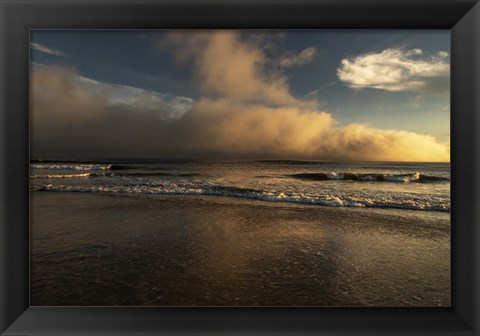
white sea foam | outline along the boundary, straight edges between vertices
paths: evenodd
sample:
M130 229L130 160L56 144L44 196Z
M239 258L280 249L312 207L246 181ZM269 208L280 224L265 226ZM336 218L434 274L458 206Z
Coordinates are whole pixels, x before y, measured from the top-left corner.
M340 173L333 172L327 175L328 180L329 179L334 180L343 180L344 178L344 174Z
M110 169L111 165L109 164L32 164L31 167L35 169L41 169L62 170L106 170Z
M171 194L223 196L255 199L272 202L284 202L306 204L312 204L336 207L365 207L388 208L419 210L442 211L447 212L451 210L448 202L440 202L436 201L432 198L409 198L404 195L398 197L385 195L382 197L373 198L343 195L323 194L314 195L302 194L292 194L281 192L268 191L220 185L196 185L170 183L162 185L147 184L127 185L61 185L47 184L40 188L33 189L38 190L62 192L79 192L96 193L119 194Z
M96 163L37 163L31 166L38 169L32 171L32 190L139 195L144 194L155 194L206 195L245 198L273 202L283 202L341 207L372 207L440 211L450 211L450 174L448 165L426 164L393 165L389 166L366 163L355 164L327 163L320 165L302 164L288 165L272 162L215 162L167 161L158 163L134 164L118 163L113 165ZM37 170L52 169L44 171Z
M421 179L421 174L417 172L415 172L415 173L403 175L384 175L383 178L384 180L394 182L407 182L405 183L411 182L415 182Z
M83 178L92 176L92 174L90 173L82 173L78 174L57 174L37 175L32 175L31 178L36 179L52 179L71 178Z

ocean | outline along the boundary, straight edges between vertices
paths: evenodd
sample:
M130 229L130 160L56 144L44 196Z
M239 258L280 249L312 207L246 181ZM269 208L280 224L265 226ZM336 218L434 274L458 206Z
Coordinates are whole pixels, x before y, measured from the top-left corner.
M437 163L343 163L299 161L238 161L165 160L160 162L32 162L31 167L31 200L30 215L31 261L30 266L31 306L318 306L446 307L450 306L450 165Z
M115 195L169 194L184 195L210 195L260 200L270 202L283 202L335 207L351 207L397 209L445 212L450 212L450 163L440 163L342 162L289 161L216 160L166 160L146 163L134 162L97 163L95 162L69 163L53 162L36 162L31 164L31 191L99 193Z

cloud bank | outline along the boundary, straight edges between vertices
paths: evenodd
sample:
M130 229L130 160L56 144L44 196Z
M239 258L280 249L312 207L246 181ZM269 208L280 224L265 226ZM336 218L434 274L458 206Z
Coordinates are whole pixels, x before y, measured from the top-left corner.
M263 52L259 41L246 39L234 32L184 33L170 34L166 45L179 62L189 62L194 65L195 83L202 94L200 98L188 104L188 110L171 118L171 106L139 94L133 103L112 104L112 90L122 96L123 87L93 83L68 69L57 67L43 67L32 72L31 91L33 151L34 157L43 158L49 157L127 158L197 157L340 160L419 161L449 161L449 148L431 136L404 131L375 129L363 124L352 124L346 127L337 127L333 114L318 109L315 102L294 97L290 92L284 72L268 66L271 61ZM126 91L136 91L131 87Z
M449 77L450 65L446 60L448 53L442 50L436 55L429 57L423 57L423 53L421 49L404 50L400 49L386 49L379 53L370 53L358 56L348 59L343 59L340 66L337 70L337 74L339 79L353 89L360 89L367 88L384 90L389 91L408 91L420 93L439 94L448 94L449 90Z

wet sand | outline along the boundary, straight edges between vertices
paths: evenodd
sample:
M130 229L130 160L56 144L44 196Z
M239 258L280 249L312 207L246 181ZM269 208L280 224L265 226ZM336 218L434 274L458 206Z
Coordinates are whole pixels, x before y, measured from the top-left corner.
M104 306L123 305L146 306L431 306L450 306L450 233L449 214L418 211L342 208L276 203L210 196L118 196L78 193L31 192L31 305Z

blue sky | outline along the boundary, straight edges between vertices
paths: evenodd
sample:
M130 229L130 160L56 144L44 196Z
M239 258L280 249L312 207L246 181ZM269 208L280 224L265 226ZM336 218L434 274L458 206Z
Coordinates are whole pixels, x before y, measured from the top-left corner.
M257 77L274 86L282 85L289 96L299 101L315 102L317 111L327 112L335 121L333 126L339 128L360 124L376 129L406 131L432 136L440 143L449 142L450 116L448 83L449 79L450 45L450 31L390 30L375 31L357 30L311 30L307 31L245 31L236 33L235 42L238 46L259 57L258 65L261 69ZM148 103L148 109L154 109L157 98L169 104L161 108L179 109L179 115L196 105L206 95L211 98L228 95L220 89L215 92L202 76L212 75L201 62L203 56L181 56L184 45L180 43L165 42L171 33L167 31L32 31L31 36L31 61L34 72L50 67L70 69L83 84L115 99L117 103L131 104L141 91L143 96L152 93L157 97ZM262 95L264 106L270 105ZM197 49L201 53L206 42ZM127 96L135 91L130 102ZM236 64L230 64L233 72ZM198 52L193 48L189 54Z

